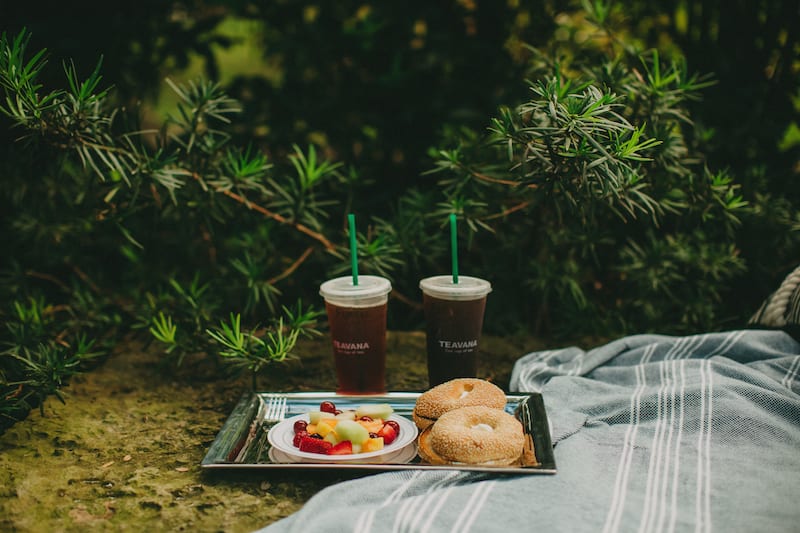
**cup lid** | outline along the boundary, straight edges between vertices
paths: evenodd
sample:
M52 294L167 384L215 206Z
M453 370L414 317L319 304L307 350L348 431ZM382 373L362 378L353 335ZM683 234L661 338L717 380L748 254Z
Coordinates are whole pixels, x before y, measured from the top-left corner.
M452 275L439 275L420 280L420 287L425 294L438 298L450 300L472 300L481 298L487 295L492 289L489 281L478 278L467 276L459 276L459 282L454 284Z
M355 302L386 295L391 291L391 283L388 279L378 276L364 275L358 277L358 285L353 285L353 281L352 276L347 276L331 279L321 284L319 293L323 298L328 299L347 300Z

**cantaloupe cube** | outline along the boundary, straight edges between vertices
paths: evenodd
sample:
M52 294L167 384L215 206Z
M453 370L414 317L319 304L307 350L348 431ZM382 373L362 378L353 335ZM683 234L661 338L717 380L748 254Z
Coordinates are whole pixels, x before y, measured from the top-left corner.
M372 421L367 421L359 420L359 422L362 426L366 428L369 433L377 433L383 426L383 422L380 418Z
M333 431L333 425L329 424L329 420L321 420L316 426L316 433L317 433L324 438L328 434Z
M375 438L369 438L362 446L361 450L363 453L381 450L384 448L384 441L382 437L377 437Z

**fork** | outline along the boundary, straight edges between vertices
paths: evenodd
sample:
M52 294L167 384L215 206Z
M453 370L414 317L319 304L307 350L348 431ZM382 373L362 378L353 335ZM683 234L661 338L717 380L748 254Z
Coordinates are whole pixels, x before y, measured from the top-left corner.
M287 409L287 397L284 395L269 394L264 397L263 401L265 402L262 406L263 416L261 419L262 424L270 424L280 422L286 417Z

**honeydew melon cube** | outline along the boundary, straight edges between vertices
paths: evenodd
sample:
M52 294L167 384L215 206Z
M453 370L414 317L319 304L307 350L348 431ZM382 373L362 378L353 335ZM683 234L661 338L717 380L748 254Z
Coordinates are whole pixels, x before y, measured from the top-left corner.
M340 440L350 440L354 446L363 444L369 437L369 431L356 421L350 420L342 420L336 425L335 432Z
M322 419L331 418L335 418L335 414L331 413L319 411L311 411L308 413L309 419L310 424L316 424Z
M356 417L359 418L363 416L367 416L374 419L378 418L385 420L389 418L393 412L393 408L387 403L382 403L380 404L370 404L359 406L356 411Z
M339 420L355 420L356 418L356 412L353 410L347 410L343 411L337 415L335 415L335 418Z

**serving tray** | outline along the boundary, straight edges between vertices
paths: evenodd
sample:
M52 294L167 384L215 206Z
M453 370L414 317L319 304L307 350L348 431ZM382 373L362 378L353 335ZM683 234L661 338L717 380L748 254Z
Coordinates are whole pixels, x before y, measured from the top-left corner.
M519 419L526 435L526 446L520 463L510 466L493 466L458 464L450 465L433 465L423 462L416 453L416 443L410 444L403 454L394 454L357 462L335 461L308 462L273 450L267 436L270 430L278 421L265 421L266 406L278 396L286 401L286 418L318 409L321 401L331 400L341 409L354 409L359 405L387 403L392 406L396 414L410 419L419 392L392 392L382 395L358 396L339 395L334 392L314 392L294 393L250 392L243 395L226 420L201 463L201 467L207 469L345 469L391 470L413 469L452 470L523 474L556 474L556 467L549 425L542 396L538 393L522 395L507 395L506 411Z

